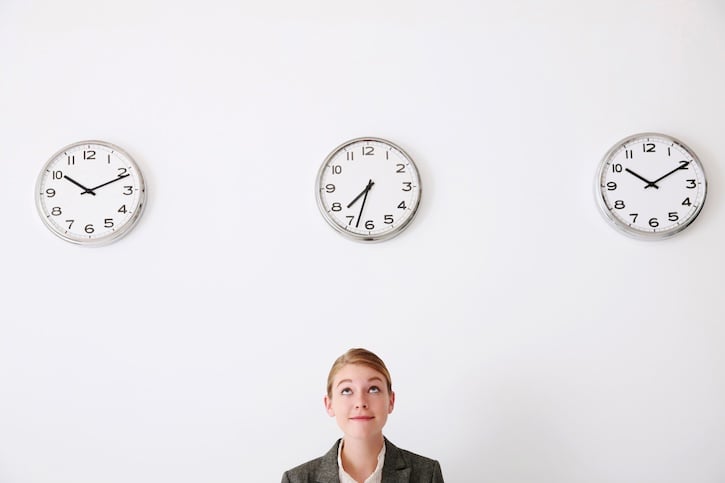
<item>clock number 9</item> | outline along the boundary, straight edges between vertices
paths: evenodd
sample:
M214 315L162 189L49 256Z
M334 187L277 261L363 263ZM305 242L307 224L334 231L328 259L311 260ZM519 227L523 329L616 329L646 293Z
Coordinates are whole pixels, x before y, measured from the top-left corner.
M46 193L45 191L47 197L50 198L54 197L56 193L54 189L50 188L46 189Z
M617 189L617 184L614 182L609 182L606 184L608 192L609 191L613 191Z
M334 184L327 184L325 187L326 193L334 193L336 188Z

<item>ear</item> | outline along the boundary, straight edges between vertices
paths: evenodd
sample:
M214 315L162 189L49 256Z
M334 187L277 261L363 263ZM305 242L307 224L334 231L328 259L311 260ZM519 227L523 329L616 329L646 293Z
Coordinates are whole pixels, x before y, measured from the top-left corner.
M392 412L394 408L395 398L395 394L392 390L390 393L389 407L388 410L388 414L392 413Z
M334 417L335 415L332 405L331 399L326 395L325 394L323 401L327 412L330 417Z

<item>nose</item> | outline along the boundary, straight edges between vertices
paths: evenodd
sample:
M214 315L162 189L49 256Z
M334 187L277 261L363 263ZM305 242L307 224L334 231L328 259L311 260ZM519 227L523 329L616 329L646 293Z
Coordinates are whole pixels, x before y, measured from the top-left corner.
M361 408L366 409L368 408L368 404L366 400L361 398L362 399L358 399L355 406L357 407L355 408Z

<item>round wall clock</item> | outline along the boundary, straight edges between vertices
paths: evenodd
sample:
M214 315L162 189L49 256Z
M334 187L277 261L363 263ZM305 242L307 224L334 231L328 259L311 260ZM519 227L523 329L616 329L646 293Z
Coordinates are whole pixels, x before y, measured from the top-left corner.
M699 214L705 201L707 189L706 177L700 161L692 150L679 140L667 135L655 133L643 133L630 136L619 142L608 151L601 162L596 182L597 201L602 212L614 226L630 236L647 239L659 239L673 235L685 229Z
M413 161L405 151L391 142L380 138L366 137L347 141L333 150L324 161L317 176L316 196L321 213L329 224L340 233L359 241L377 241L390 238L400 233L414 218L421 198L421 184L418 171Z
M146 194L143 176L134 160L121 148L102 141L83 141L66 146L51 157L41 171L36 184L36 203L39 214L47 227L59 237L72 243L87 245L103 245L116 240L129 232L139 219L144 207Z

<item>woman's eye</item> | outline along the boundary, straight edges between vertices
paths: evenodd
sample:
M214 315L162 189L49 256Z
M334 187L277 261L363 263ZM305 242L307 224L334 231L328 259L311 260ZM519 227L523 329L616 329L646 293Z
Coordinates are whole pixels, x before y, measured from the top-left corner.
M347 388L345 388L341 390L341 395L348 395L352 394L352 393L351 389Z
M376 386L372 386L369 388L369 392L372 393L379 393L380 391L380 389Z

